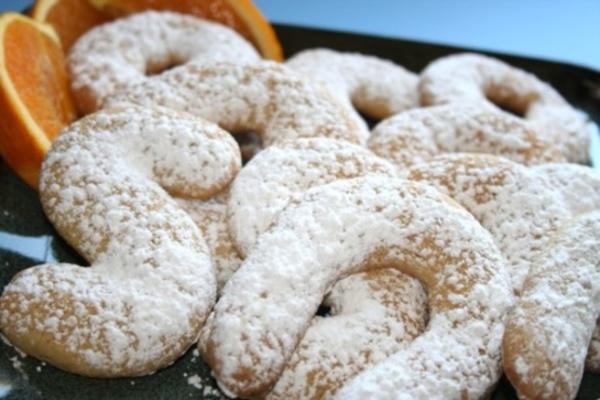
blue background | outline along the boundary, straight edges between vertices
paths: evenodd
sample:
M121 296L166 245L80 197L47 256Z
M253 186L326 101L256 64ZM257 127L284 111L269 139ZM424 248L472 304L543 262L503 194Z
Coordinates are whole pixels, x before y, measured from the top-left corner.
M495 0L373 0L369 1L347 0L254 0L271 21L309 26L359 32L484 49L580 64L600 70L600 0ZM31 0L0 0L0 11L23 9Z

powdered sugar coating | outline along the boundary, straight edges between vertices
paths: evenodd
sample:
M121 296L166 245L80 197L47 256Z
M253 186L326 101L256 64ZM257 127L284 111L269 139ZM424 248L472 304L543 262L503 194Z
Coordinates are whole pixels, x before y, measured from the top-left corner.
M573 164L555 163L541 165L528 168L491 156L454 154L438 157L428 164L413 167L408 174L410 178L427 182L446 192L469 210L494 236L498 245L508 259L514 288L519 294L530 269L552 244L551 239L564 224L579 214L600 210L600 173L588 167ZM598 362L598 338L591 342L587 363L592 371ZM600 330L596 327L595 338Z
M431 162L412 167L406 175L411 179L431 184L457 201L471 212L494 237L499 247L508 259L515 291L519 291L530 267L533 262L545 248L549 239L561 225L579 213L600 209L600 174L588 167L562 163L540 165L528 168L505 159L489 155L467 154L449 154L435 157Z
M483 396L500 377L500 343L504 328L503 317L512 300L505 262L489 234L462 208L432 188L413 182L372 175L367 177L344 180L310 189L300 200L290 202L267 232L262 235L238 271L228 282L203 332L204 356L222 388L239 396L255 396L263 394L275 383L313 317L325 294L337 279L367 267L395 267L420 279L428 288L431 319L427 331L394 357L402 374L388 373L380 377L377 394L393 396L403 393L415 396L424 389L432 398L435 394ZM463 344L460 355L452 345L458 342ZM354 385L346 394L356 393ZM458 368L446 368L449 362Z
M600 171L584 166L566 163L550 163L548 164L536 166L531 168L534 173L545 177L561 196L572 217L584 213L596 210L600 210Z
M408 171L408 178L435 186L439 190L447 194L468 210L491 234L507 259L514 290L518 294L533 262L547 245L548 237L558 229L561 223L572 216L561 195L544 175L535 173L526 167L502 158L489 155L455 153L436 157L431 162L414 166Z
M315 317L286 366L279 380L267 398L272 399L305 398L329 398L342 384L362 370L397 352L424 329L427 317L426 296L419 282L395 270L384 269L353 275L339 281L333 286L324 303L332 307L331 317ZM391 177L395 176L394 168L365 149L349 143L323 138L308 138L272 146L260 153L247 164L234 181L229 209L231 216L229 220L244 253L249 253L259 237L272 223L278 214L290 200L299 198L309 188L338 180L373 174L385 174Z
M587 163L589 159L590 138L593 131L593 124L585 114L576 110L569 105L553 87L529 73L511 66L499 60L483 55L466 53L452 55L440 58L429 64L422 73L419 87L422 105L437 105L453 103L474 102L485 103L494 107L499 104L520 114L537 130L544 133L550 142L558 143L566 160L573 162Z
M21 271L5 289L0 301L0 322L3 332L16 346L39 358L71 372L98 377L134 376L147 374L172 363L194 342L215 300L215 278L208 250L199 230L190 218L165 191L190 196L209 195L230 181L240 164L238 147L230 136L213 124L188 116L171 112L132 107L102 111L91 115L71 125L54 143L42 167L40 193L45 212L59 233L93 265L89 269L70 264L42 265Z
M335 391L356 374L374 365L407 346L415 337L423 332L428 321L427 295L418 281L395 269L379 269L352 275L337 282L322 304L331 307L330 317L314 317L308 329L299 343L276 384L265 398L270 400L281 399L320 399L331 398Z
M177 199L177 203L185 210L199 227L205 239L211 254L216 275L218 292L220 291L231 276L239 267L242 261L234 245L229 232L227 210L227 200L229 196L228 188L209 200L181 199Z
M418 75L407 70L403 67L388 60L373 56L357 53L346 53L324 48L316 48L301 51L286 61L287 66L325 85L348 109L365 130L365 137L368 137L368 128L358 113L354 112L354 107L374 119L382 119L411 108L418 106L419 102L417 86L419 81Z
M327 137L357 142L361 141L360 131L343 106L318 84L310 82L291 70L275 62L263 61L249 64L221 62L197 64L187 64L131 86L125 91L111 99L111 104L131 103L146 106L161 106L191 113L216 123L231 133L254 132L260 135L266 146L278 141L307 137Z
M564 225L534 265L515 308L510 316L503 342L503 363L508 377L522 399L555 398L574 399L577 393L583 372L585 356L600 309L600 211L582 215Z
M110 96L132 84L149 79L149 75L171 66L194 62L202 62L220 60L243 61L255 61L261 59L252 45L234 31L222 25L192 16L170 12L145 11L96 27L85 33L71 49L68 60L72 81L72 89L81 112L88 113L103 107Z
M565 203L573 217L596 210L600 210L600 172L588 167L572 164L566 164L561 163L536 166L534 170L538 173L546 175L552 184L561 194ZM586 361L586 369L593 372L600 372L600 320L599 318L590 344Z
M293 199L302 196L304 192L312 187L332 182L339 179L345 179L372 174L384 174L392 177L396 175L394 167L383 159L377 157L362 147L345 142L324 138L304 138L272 146L262 151L250 161L236 177L232 185L228 208L230 216L229 224L232 237L241 255L246 256L255 245L259 236L270 226L279 212Z
M406 111L383 121L374 128L368 142L369 148L378 155L392 162L401 169L411 165L427 161L437 155L448 152L481 153L500 155L524 164L534 164L565 161L558 146L545 140L540 134L523 121L504 112L479 104L450 104Z

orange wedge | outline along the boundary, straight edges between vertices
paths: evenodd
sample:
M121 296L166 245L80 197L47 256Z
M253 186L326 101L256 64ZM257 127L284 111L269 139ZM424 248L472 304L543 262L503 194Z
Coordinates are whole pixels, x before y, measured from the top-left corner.
M283 55L281 47L273 29L251 0L36 0L32 15L37 21L49 23L56 29L63 43L63 47L67 50L78 37L90 28L109 19L123 16L151 9L158 10L168 10L197 16L218 22L230 27L252 42L265 58L282 61Z
M64 50L67 52L77 39L84 33L91 28L112 19L108 14L104 13L93 6L86 0L39 0L36 1L31 13L32 18L39 22L44 22L52 25L60 38Z
M59 39L56 34L50 27L19 14L8 13L0 16L0 115L0 153L9 166L32 187L37 188L40 165L53 139L71 122L76 118L76 109L69 90L69 80Z

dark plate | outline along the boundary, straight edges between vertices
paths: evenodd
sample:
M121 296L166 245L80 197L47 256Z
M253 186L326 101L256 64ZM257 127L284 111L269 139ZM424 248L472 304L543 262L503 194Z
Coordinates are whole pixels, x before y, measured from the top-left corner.
M86 378L63 372L29 357L21 356L13 347L0 342L0 398L19 399L130 399L136 398L169 399L201 398L212 399L221 397L208 369L199 357L191 350L173 365L153 375L144 378L104 380ZM44 216L36 193L24 184L0 160L0 287L4 287L15 273L25 268L44 262L61 261L83 263L82 259L57 235ZM391 59L415 71L419 71L431 60L450 53L474 50L400 40L285 26L276 26L280 38L288 56L302 49L320 46L349 51L359 51ZM596 122L600 124L600 77L598 73L588 69L569 65L497 54L491 54L528 70L554 85L572 104L588 112ZM600 393L600 377L585 374L578 399L597 399ZM503 378L492 398L498 400L517 398L509 383ZM600 152L595 151L596 158L600 158Z

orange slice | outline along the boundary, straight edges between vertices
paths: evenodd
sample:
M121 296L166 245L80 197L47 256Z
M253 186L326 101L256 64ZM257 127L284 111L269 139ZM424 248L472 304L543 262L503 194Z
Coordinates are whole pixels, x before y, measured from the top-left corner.
M44 22L52 25L60 38L64 50L67 52L77 39L84 33L91 28L112 19L109 15L92 6L87 0L37 0L31 13L32 18L40 22Z
M235 30L255 45L264 57L279 61L283 60L282 50L273 28L260 12L251 0L36 0L32 15L37 21L49 23L56 29L63 43L63 47L67 50L78 37L90 28L109 19L123 16L151 9L158 10L169 10L189 14L208 19L224 24Z
M39 168L53 138L59 134L65 126L76 118L76 109L69 90L69 80L59 39L56 34L50 27L19 14L9 13L0 16L0 114L0 153L9 166L32 187L37 188Z

